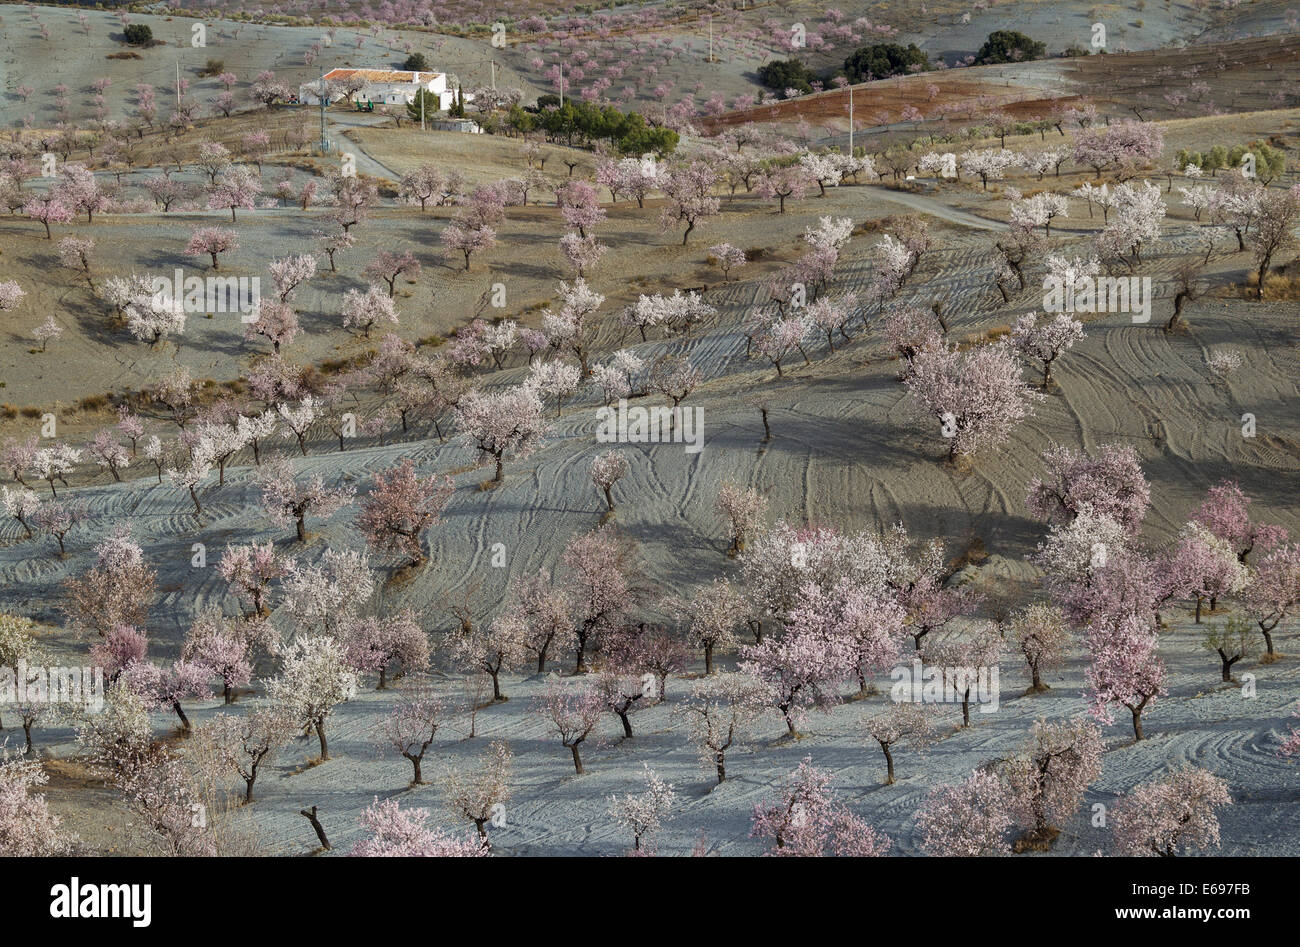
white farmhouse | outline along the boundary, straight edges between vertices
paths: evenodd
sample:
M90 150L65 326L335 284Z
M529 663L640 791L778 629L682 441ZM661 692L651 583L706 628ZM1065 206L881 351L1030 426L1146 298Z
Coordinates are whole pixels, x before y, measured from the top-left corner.
M354 101L388 105L404 105L415 101L417 91L423 89L438 96L439 108L446 111L453 103L457 91L448 87L448 77L445 73L365 69L336 68L325 74L324 79L330 90L330 102L345 100L347 96L343 89L350 87L360 89L354 96ZM320 105L319 79L300 85L299 100L304 105Z

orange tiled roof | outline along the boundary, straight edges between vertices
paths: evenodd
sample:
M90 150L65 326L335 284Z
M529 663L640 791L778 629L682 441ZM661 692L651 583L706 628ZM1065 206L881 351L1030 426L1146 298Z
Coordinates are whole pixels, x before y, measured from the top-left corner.
M376 83L414 83L428 80L440 74L435 72L418 72L390 70L337 68L326 73L324 78L328 80L340 80L355 76L359 76L369 82Z

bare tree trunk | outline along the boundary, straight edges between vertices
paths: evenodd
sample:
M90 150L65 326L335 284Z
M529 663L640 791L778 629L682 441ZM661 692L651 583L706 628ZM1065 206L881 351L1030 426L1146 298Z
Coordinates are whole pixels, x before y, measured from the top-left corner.
M191 731L191 724L178 699L172 701L173 708L181 721L183 730L187 733Z
M311 810L300 810L300 814L308 819L314 829L323 849L327 851L332 849L324 830L317 816L317 806L312 806Z

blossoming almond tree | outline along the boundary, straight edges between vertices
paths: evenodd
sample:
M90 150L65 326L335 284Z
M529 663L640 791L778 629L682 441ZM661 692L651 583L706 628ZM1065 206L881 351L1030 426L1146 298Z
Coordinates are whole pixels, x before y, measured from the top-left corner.
M385 294L381 286L371 284L365 292L355 289L348 290L345 295L342 307L343 323L344 328L359 328L368 339L372 327L379 323L386 322L396 325L399 321L396 308L390 294Z
M1246 588L1250 577L1248 567L1241 563L1230 543L1216 536L1199 523L1193 521L1185 524L1170 559L1170 569L1181 581L1182 587L1195 602L1195 622L1201 623L1202 607L1207 601L1212 612L1219 598L1240 593Z
M698 751L701 765L706 771L715 773L718 784L724 782L727 774L726 765L728 751L751 738L753 727L761 712L759 695L754 681L745 674L727 673L704 678L693 686L687 699L673 711L675 715L686 719L688 738Z
M1260 201L1260 211L1250 246L1256 265L1256 300L1263 300L1271 264L1277 254L1294 246L1296 241L1293 231L1300 216L1300 185L1293 185L1289 190L1265 188Z
M150 661L134 661L123 670L120 679L122 685L142 699L150 709L168 707L175 712L185 733L191 733L192 725L181 702L188 698L206 699L211 696L210 680L213 675L210 668L197 662L181 659L164 668Z
M145 661L148 643L145 635L136 629L125 626L119 626L111 631L101 640L92 645L90 649L91 660L97 666L102 666L106 677L109 683L116 683L122 672L133 663Z
M1060 610L1048 604L1034 603L1016 612L1011 618L1010 629L1014 641L1025 660L1031 677L1031 684L1028 693L1043 693L1050 687L1042 681L1042 673L1061 664L1072 641Z
M895 781L895 763L892 750L897 744L905 744L922 753L939 738L934 726L935 711L932 707L918 703L892 701L887 708L872 715L863 722L863 729L867 736L878 744L885 757L887 769L886 785L893 785Z
M95 292L95 288L93 274L91 269L92 255L96 242L90 238L67 236L58 243L58 252L60 261L63 266L78 272L85 278L91 292Z
M611 449L598 455L592 461L590 475L595 486L603 492L607 505L608 513L613 514L616 508L611 493L613 485L629 471L629 464L625 454Z
M497 740L490 743L476 765L471 768L447 767L441 781L442 794L450 810L473 824L484 847L489 848L487 827L498 815L505 816L505 807L512 795L510 786L513 754L506 742Z
M287 304L294 296L299 286L314 276L317 268L316 257L311 254L294 254L289 256L273 260L268 265L278 301L282 304Z
M529 374L524 383L526 387L534 389L542 400L552 396L556 403L556 417L560 416L564 400L578 389L580 382L579 367L557 360L546 360L530 363Z
M631 832L633 837L633 855L650 856L655 854L656 837L664 821L668 819L677 797L674 787L656 774L647 764L643 764L646 790L638 794L627 794L620 800L616 794L609 798L611 816Z
M767 854L776 856L815 857L830 855L845 857L874 857L888 854L892 841L832 799L830 791L831 774L813 766L811 757L805 757L796 770L788 775L775 801L754 806L750 837L770 838L774 844Z
M1227 783L1207 769L1186 765L1163 777L1139 784L1115 806L1112 816L1115 843L1120 854L1128 856L1169 856L1220 847L1219 809L1233 803Z
M541 402L535 389L524 385L496 393L487 393L471 390L461 398L455 409L461 433L478 449L480 463L495 462L495 474L490 484L502 483L504 462L507 455L520 458L527 457L539 447L550 428L543 419Z
M513 609L508 605L505 611L485 629L477 628L465 615L454 643L454 655L465 665L474 671L487 674L492 682L494 701L508 700L502 691L500 677L503 672L524 666L528 662L530 644L528 621L523 609Z
M1274 646L1273 633L1284 619L1292 615L1300 601L1300 544L1286 544L1273 549L1261 560L1251 574L1245 597L1249 614L1260 629L1266 644L1265 662L1270 663L1278 659Z
M732 272L744 266L747 261L745 251L728 243L722 243L709 248L710 260L715 261L715 265L723 272L724 282L730 282Z
M768 501L755 489L746 489L725 480L720 488L716 502L718 510L728 522L729 534L728 556L733 558L745 551L746 545L761 528L768 506Z
M469 272L472 255L493 248L497 243L496 232L492 227L484 225L475 227L469 226L464 221L454 220L443 229L440 235L441 242L448 255L459 253L463 255L465 272Z
M644 361L629 350L621 350L614 353L609 362L595 366L592 372L592 382L601 392L606 406L617 399L631 397L636 387L636 380L644 369Z
M1237 482L1226 479L1208 489L1205 499L1191 518L1202 525L1214 535L1232 544L1241 562L1247 562L1248 557L1256 548L1265 551L1286 541L1288 532L1280 526L1252 521L1248 508L1252 501L1242 490Z
M6 515L13 517L24 529L28 539L34 538L31 519L41 506L41 500L33 491L23 488L11 491L8 487L0 487L0 507Z
M327 517L350 503L355 495L355 488L349 486L333 488L327 487L321 474L317 473L302 481L297 479L292 464L285 460L279 460L266 466L257 476L261 489L261 498L266 514L276 523L286 525L291 522L295 524L298 542L306 542L307 535L305 523L307 515Z
M81 451L69 444L56 444L51 447L43 447L32 455L31 470L49 485L49 492L54 499L59 501L59 490L55 490L55 480L59 480L65 488L68 483L68 476L81 458Z
M363 269L362 276L371 280L381 279L387 284L389 298L395 294L395 284L397 279L402 276L413 282L418 278L422 266L411 251L405 251L400 254L388 251L381 251L374 260Z
M579 749L595 730L599 721L607 709L605 697L600 688L590 681L567 686L552 682L542 696L542 703L538 713L571 752L576 774L581 775L585 773Z
M0 312L8 312L16 309L26 294L19 284L15 281L0 282Z
M248 804L254 802L254 788L260 770L271 762L292 737L292 727L280 708L272 706L253 709L241 716L220 713L201 726L197 735L201 741L210 741L221 764L245 782L244 803Z
M364 553L328 549L316 564L291 563L283 588L283 602L285 609L292 618L298 634L324 634L341 641L345 639L351 625L359 619L361 610L375 592L375 578Z
M1037 313L1029 313L1019 318L1012 329L1012 338L1018 352L1027 358L1037 359L1043 365L1043 379L1040 387L1043 392L1050 388L1052 367L1056 360L1074 344L1084 338L1083 324L1069 313L1058 313L1054 319L1041 323Z
M233 165L217 177L214 185L208 193L207 207L211 210L230 210L232 224L236 220L236 209L254 209L257 196L262 193L262 185L251 170L241 165Z
M720 200L711 194L718 181L717 172L707 161L697 159L683 165L668 169L660 187L668 199L660 215L661 230L666 231L679 223L686 223L682 243L685 247L691 233L702 220L718 214L720 210Z
M1284 756L1289 756L1300 754L1300 727L1292 727L1279 750L1279 755ZM1292 715L1300 718L1300 708L1297 709Z
M195 230L186 245L185 252L190 255L202 256L206 255L210 257L213 270L219 270L219 254L239 249L236 231L226 228L202 227Z
M401 197L407 202L419 204L422 211L426 209L428 201L440 199L443 191L444 178L436 166L429 164L422 164L403 175L399 183Z
M566 589L553 583L549 570L542 570L512 579L505 598L505 605L493 623L509 626L498 633L507 637L517 635L521 638L524 649L536 658L536 670L539 675L544 672L547 659L555 652L563 652L576 643L573 629L572 606Z
M843 172L835 156L829 155L818 155L810 152L799 156L799 165L818 186L820 190L820 197L825 198L827 187L837 187L842 180Z
M413 461L408 458L389 470L376 472L371 490L361 502L361 511L357 524L367 543L373 550L397 553L407 558L407 564L414 567L427 559L422 540L423 533L437 522L454 489L451 478L431 476L423 480L416 474Z
M57 541L60 558L66 558L65 536L76 526L88 518L88 508L84 502L73 500L51 500L42 504L33 515L33 523L39 531L53 536Z
M961 170L979 177L984 190L988 190L988 181L1001 181L1008 171L1022 165L1024 160L1020 154L1005 148L993 149L989 148L969 150L961 154L958 159Z
M87 446L87 450L98 466L109 471L115 482L121 482L120 470L129 466L129 457L125 449L118 441L113 431L105 429L98 432Z
M942 338L939 326L931 311L911 306L892 306L885 315L882 327L886 338L895 352L906 360L907 366L899 377L906 378L917 355L928 348L939 346Z
M787 199L802 200L810 184L814 183L809 172L801 165L775 165L761 171L754 192L764 200L778 199L778 214L785 214L785 203Z
M182 659L208 667L212 676L220 678L225 705L234 703L236 689L249 683L253 674L249 651L249 642L233 624L221 619L218 611L215 616L204 614L191 626L182 649Z
M449 254L460 252L464 255L465 271L469 272L471 254L492 248L496 243L496 227L504 218L504 197L501 189L490 185L484 185L475 189L469 197L461 200L461 207L456 216L442 231L440 238L445 250Z
M598 675L597 682L606 710L618 718L622 726L624 739L632 739L634 735L630 716L638 701L647 696L645 687L640 679L634 672L626 655L619 654Z
M940 641L928 640L922 654L926 663L943 669L946 676L954 669L971 669L980 670L998 667L1000 655L1004 646L999 625L992 621L968 623L954 628ZM958 676L954 680L954 689L961 700L962 728L970 727L970 704L975 685L974 675L967 675L964 680Z
M157 574L145 561L143 550L123 529L101 540L94 549L96 561L88 571L65 581L64 612L76 627L104 636L113 629L122 626L141 628L146 626L149 611L156 595Z
M385 689L389 670L395 662L399 666L401 674L420 673L427 669L430 659L430 648L427 634L419 625L412 611L408 609L390 616L354 618L347 622L343 637L348 665L358 673L372 672L378 675L377 690Z
M1085 793L1101 773L1103 748L1100 730L1094 723L1081 716L1064 721L1050 722L1043 718L1037 720L1024 750L1003 764L1000 770L1011 791L1011 814L1016 823L1026 829L1026 834L1016 842L1015 851L1050 849L1060 832L1056 824L1069 819L1077 810Z
M1011 348L1003 343L993 343L963 351L944 345L927 348L913 359L912 370L905 381L910 395L925 412L939 422L941 434L949 441L948 460L970 455L982 448L995 447L1005 442L1013 431L1032 411L1032 404L1044 396L1027 388L1020 378L1020 367Z
M619 628L634 602L633 578L635 574L635 545L618 533L611 524L588 532L576 534L566 544L562 559L568 596L573 608L576 643L576 661L574 674L584 672L587 649Z
M765 703L780 711L791 736L797 735L796 725L802 718L807 707L814 706L827 713L839 703L836 689L844 680L854 660L847 642L841 636L825 634L822 629L800 625L789 627L785 635L778 638L767 637L761 644L743 647L741 669L764 685Z
M34 195L23 207L23 214L28 218L42 223L45 229L46 240L52 239L50 224L55 223L70 223L74 217L73 209L66 204L57 194L52 191L42 195Z
M278 357L282 346L292 342L302 331L295 311L287 302L271 299L260 302L245 330L244 337L250 341L262 336L272 343L272 350Z
M1005 835L1012 824L1010 789L1004 780L992 773L976 770L961 783L941 785L931 789L916 816L917 828L921 835L920 849L930 856L970 857L1001 855L1011 852Z
M563 256L576 277L582 278L589 274L597 265L602 257L609 249L606 245L599 243L593 235L581 236L575 233L566 233L559 239L559 246Z
M370 834L356 845L349 854L358 857L479 857L491 854L486 846L473 836L458 838L426 825L431 813L423 808L402 809L394 798L381 802L376 798L374 803L363 813L362 825Z
M1108 724L1113 723L1113 704L1119 704L1131 712L1135 741L1143 740L1141 716L1146 709L1167 692L1165 684L1165 664L1158 654L1158 637L1150 622L1136 616L1126 616L1121 618L1096 622L1088 629L1087 640L1092 661L1086 672L1092 716L1099 721Z
M599 204L598 196L595 189L589 182L575 179L568 182L556 191L556 199L566 226L577 231L580 238L586 238L594 227L605 220L607 214Z
M236 594L248 601L252 611L246 617L266 617L270 612L269 603L270 583L288 575L288 567L292 560L287 561L279 556L271 542L227 546L218 565L218 572Z
M1150 502L1150 490L1133 447L1108 443L1091 452L1074 450L1062 445L1053 445L1042 453L1046 474L1034 477L1029 484L1026 506L1031 514L1050 523L1070 523L1086 505L1095 513L1107 516L1123 527L1129 534L1137 535Z
M585 379L590 375L589 363L595 314L604 301L605 297L591 289L586 280L580 277L571 284L560 282L560 295L561 305L558 310L546 309L542 317L543 328L553 349L566 351L578 360L581 372L580 378Z
M732 647L736 643L735 632L744 623L747 604L742 593L725 578L719 578L706 585L697 586L688 598L669 598L664 604L671 614L686 625L690 636L703 651L706 677L717 673L714 664L715 653Z
M39 762L10 759L7 750L0 762L0 856L32 858L72 853L74 839L62 826L61 820L51 812L44 796L34 791L47 782L48 778Z
M333 638L321 636L310 636L298 639L286 657L280 674L268 683L268 693L274 706L279 707L297 725L315 730L319 740L321 761L330 759L324 725L338 705L350 699L356 694L356 673L348 666L344 646Z
M422 770L423 760L445 718L445 708L435 692L425 684L418 683L403 693L393 708L380 724L380 731L384 740L403 757L413 766L412 787L423 785Z

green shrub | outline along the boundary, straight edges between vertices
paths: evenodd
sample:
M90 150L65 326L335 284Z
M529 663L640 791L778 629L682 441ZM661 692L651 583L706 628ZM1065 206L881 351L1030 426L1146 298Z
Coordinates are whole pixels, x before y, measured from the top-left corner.
M980 65L1024 61L1042 58L1046 53L1046 47L1044 43L1036 41L1017 31L999 30L991 33L976 55L975 64Z
M914 70L910 67L918 67L923 70L928 69L930 65L925 54L913 43L905 47L896 43L883 43L860 47L844 61L844 74L852 83L906 74Z
M779 91L783 91L788 88L793 88L807 94L813 90L811 84L817 77L799 60L794 58L786 60L775 60L760 67L758 71L758 77L764 86Z
M148 25L142 24L130 24L125 27L124 34L125 41L129 44L138 46L151 44L153 39L151 29Z

